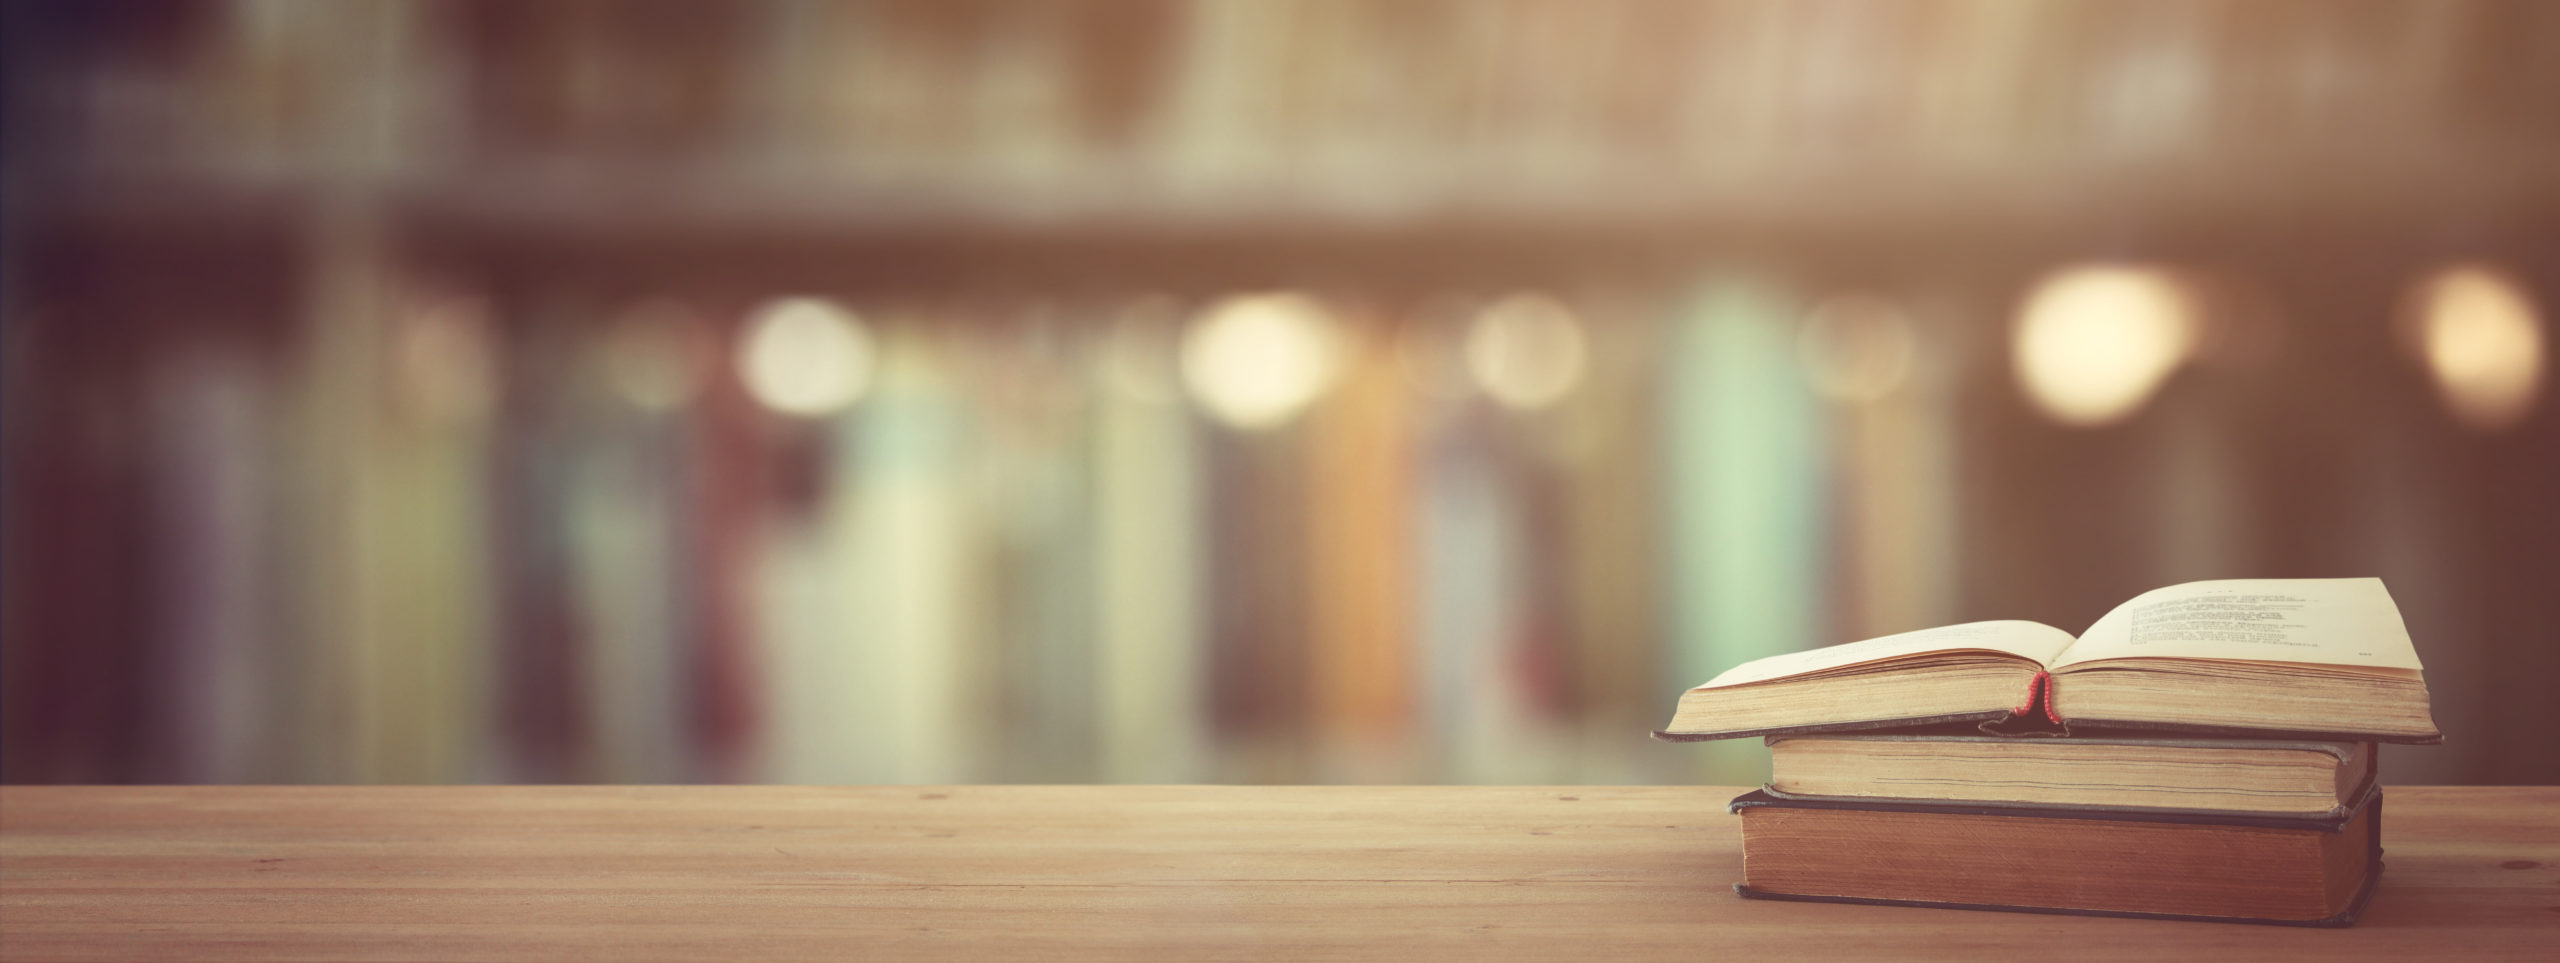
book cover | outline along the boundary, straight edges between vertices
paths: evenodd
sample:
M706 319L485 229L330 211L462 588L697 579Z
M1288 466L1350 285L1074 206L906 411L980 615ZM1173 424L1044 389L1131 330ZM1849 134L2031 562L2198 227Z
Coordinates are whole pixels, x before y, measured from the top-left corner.
M1734 890L1746 898L2335 927L2353 924L2368 901L2382 870L2380 838L2381 792L2371 788L2343 817L2313 818L2071 808L2024 808L1910 801L1781 799L1759 790L1732 799L1729 809L1745 819L1745 879ZM1752 821L1773 813L1791 817L1784 828L1755 827ZM1860 832L1876 847L1859 847Z

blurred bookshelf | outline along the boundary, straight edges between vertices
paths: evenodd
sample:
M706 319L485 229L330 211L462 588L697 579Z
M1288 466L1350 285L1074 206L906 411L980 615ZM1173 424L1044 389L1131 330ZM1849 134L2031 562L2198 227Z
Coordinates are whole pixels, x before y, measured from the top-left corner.
M1817 2L1604 3L1566 12L1542 4L896 3L35 3L17 17L12 170L19 200L68 218L128 211L173 216L364 202L397 220L582 238L737 229L789 236L974 232L1080 238L1097 232L1287 238L1554 228L1568 242L1623 233L1743 237L1892 225L2076 233L2091 216L2158 231L2195 223L2375 220L2423 229L2451 221L2546 223L2553 204L2552 13L2533 3L2385 4L2349 15L2313 4L1927 2L1879 12Z
M2450 751L2386 763L2404 781L2552 781L2560 718L2529 694L2560 680L2560 657L2522 643L2554 623L2560 446L2544 366L2475 425L2410 345L2409 303L2431 273L2478 264L2523 302L2539 359L2560 275L2560 6L2540 3L1461 2L153 2L12 4L6 21L8 781L1749 781L1748 759L1647 743L1678 690L1741 658L1973 617L2079 624L2133 591L2194 577L2382 574L2402 596L2439 691L2488 694L2446 715ZM2012 377L2013 322L2040 280L2088 264L2165 269L2199 309L2194 344L2127 416L2088 428L2043 413ZM1300 392L1268 381L1301 348L1323 358Z

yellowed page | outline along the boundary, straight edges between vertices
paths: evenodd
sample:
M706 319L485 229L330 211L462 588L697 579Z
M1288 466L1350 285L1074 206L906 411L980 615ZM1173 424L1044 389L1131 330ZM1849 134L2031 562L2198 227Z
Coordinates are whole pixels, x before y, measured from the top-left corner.
M2149 591L2117 607L2095 623L2053 663L2054 669L2104 659L2140 657L2223 659L2323 664L2418 670L2422 668L2396 606L2379 578L2223 580L2188 583Z
M2017 656L2043 665L2074 641L2062 630L2030 621L2004 620L1964 623L1762 658L1727 670L1697 689L1727 687L1933 652L1989 651Z

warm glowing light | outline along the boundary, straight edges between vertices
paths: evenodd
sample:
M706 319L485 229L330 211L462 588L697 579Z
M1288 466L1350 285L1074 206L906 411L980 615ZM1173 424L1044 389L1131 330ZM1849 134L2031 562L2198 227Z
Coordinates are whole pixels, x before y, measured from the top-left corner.
M1180 369L1187 387L1215 418L1239 428L1258 429L1283 423L1320 396L1330 385L1336 373L1338 348L1332 318L1320 303L1303 295L1285 293L1232 297L1208 307L1188 330L1181 346Z
M1909 317L1891 302L1874 297L1853 295L1830 298L1813 307L1799 331L1798 356L1815 388L1826 397L1842 402L1865 403L1884 399L1908 380L1916 350L1916 337Z
M2477 267L2459 267L2439 271L2420 284L2415 302L2420 347L2439 392L2456 417L2475 428L2496 429L2516 423L2531 409L2542 379L2545 352L2542 322L2532 302L2519 286L2498 271Z
M870 383L875 351L871 335L858 317L833 302L824 299L797 297L774 300L757 309L748 321L739 360L740 373L751 394L771 409L793 415L818 416L841 410L859 399Z
M1498 402L1515 409L1534 409L1553 404L1571 392L1583 379L1587 352L1581 324L1569 308L1552 298L1534 294L1518 294L1498 300L1476 315L1463 347L1468 370L1479 387Z
M617 320L604 346L603 359L606 378L617 395L633 406L650 412L677 409L694 399L702 387L702 363L706 353L705 330L699 319L681 303L653 299L631 307Z
M2073 425L2093 426L2117 421L2134 413L2191 354L2198 333L2193 299L2171 275L2156 269L2128 267L2094 267L2069 270L2047 277L2028 298L2015 325L2013 345L2015 372L2032 400L2048 415Z

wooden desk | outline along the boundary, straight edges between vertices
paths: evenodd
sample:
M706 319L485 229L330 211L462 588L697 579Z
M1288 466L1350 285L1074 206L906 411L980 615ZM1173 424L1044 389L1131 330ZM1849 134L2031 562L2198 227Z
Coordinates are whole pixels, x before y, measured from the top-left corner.
M1803 959L1806 955L2024 959L2075 957L2560 958L2560 788L2405 788L2388 790L2387 872L2362 924L2338 930L1748 901L1729 892L1739 873L1738 828L1722 807L1735 788L1482 788L1196 787L0 788L0 956L8 959L589 958L1279 956Z

